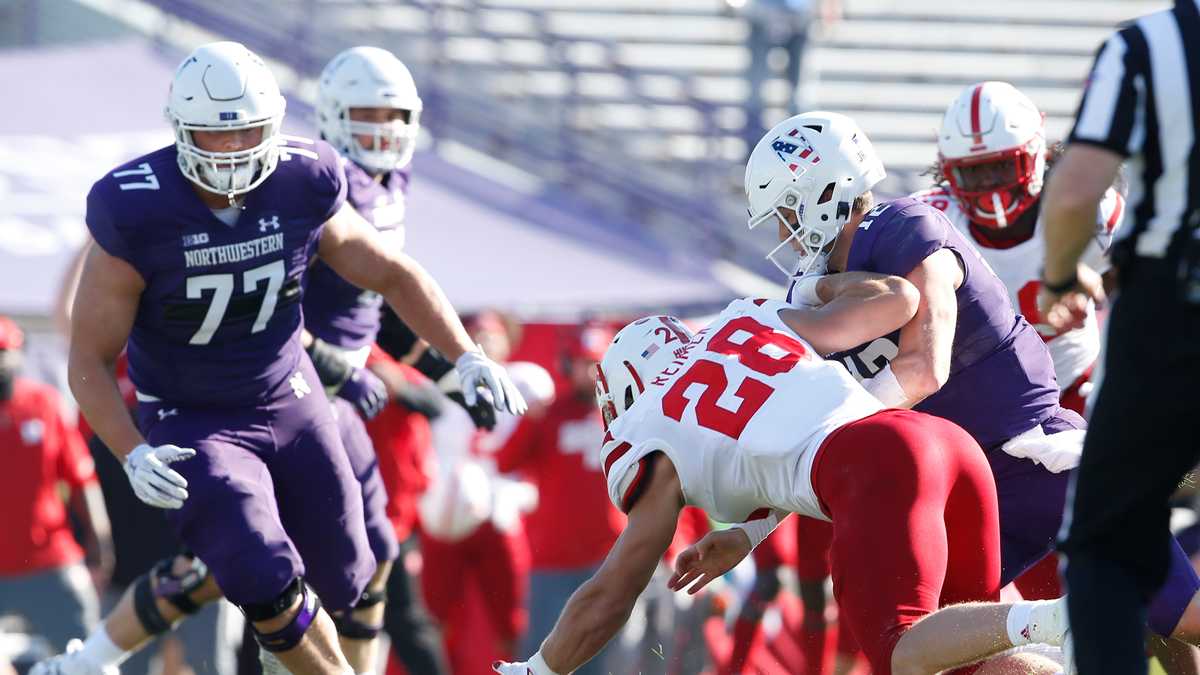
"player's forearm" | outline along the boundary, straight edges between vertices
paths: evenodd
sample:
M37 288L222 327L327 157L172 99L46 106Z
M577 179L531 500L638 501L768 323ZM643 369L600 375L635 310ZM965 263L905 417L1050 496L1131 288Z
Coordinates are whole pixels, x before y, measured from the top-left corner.
M1044 234L1046 249L1043 279L1057 283L1072 277L1081 258L1092 238L1095 228L1095 216L1097 205L1087 203L1077 199L1061 199L1048 204L1046 208Z
M380 289L385 298L399 316L416 334L438 350L452 362L465 352L475 348L454 309L440 287L424 268L411 258L404 256L402 263L396 266L389 278L385 289Z
M631 615L636 597L624 597L607 590L593 578L580 587L571 597L553 630L541 646L541 654L551 670L562 675L574 671L596 655L621 628Z
M1123 158L1110 150L1093 146L1072 144L1056 164L1054 172L1047 184L1042 202L1044 224L1042 230L1046 246L1043 279L1055 283L1070 279L1087 246L1094 235L1099 204L1118 173Z
M879 275L861 276L857 273L824 276L817 284L816 293L825 304L815 308L781 312L784 321L822 353L827 354L848 349L893 331L911 319L916 310L919 298L914 287L902 278Z
M69 361L69 384L80 410L94 431L120 461L124 461L126 455L145 440L134 424L121 394L113 372L113 365L94 355L78 353L76 349L72 349Z

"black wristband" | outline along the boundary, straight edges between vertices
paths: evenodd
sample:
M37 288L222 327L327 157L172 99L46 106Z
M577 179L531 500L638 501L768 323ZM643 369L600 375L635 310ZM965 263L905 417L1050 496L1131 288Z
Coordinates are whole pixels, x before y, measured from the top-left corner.
M353 373L354 368L336 348L315 336L306 350L309 355L319 379L322 385L327 388L338 388L348 380Z
M1043 288L1048 291L1057 295L1061 295L1078 287L1079 281L1077 273L1073 271L1070 277L1062 282L1054 284L1046 280L1044 271L1043 269L1041 283Z

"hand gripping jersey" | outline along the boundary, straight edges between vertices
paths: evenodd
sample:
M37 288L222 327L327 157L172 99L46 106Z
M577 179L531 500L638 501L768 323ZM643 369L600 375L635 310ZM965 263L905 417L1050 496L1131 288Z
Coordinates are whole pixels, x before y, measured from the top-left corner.
M317 260L309 276L303 302L306 328L316 337L345 350L360 351L362 358L356 365L364 365L366 355L379 330L382 298L377 292L360 289L343 279L322 261ZM385 237L388 246L403 247L404 223L410 170L394 171L386 175L383 181L378 181L352 161L342 158L348 185L347 201Z
M840 426L878 411L883 407L837 364L825 360L784 325L777 312L789 306L778 301L736 300L688 344L673 345L676 357L668 367L645 382L645 390L627 411L614 420L605 439L603 468L611 501L626 512L632 506L645 473L645 456L658 451L665 453L677 471L687 503L698 507L720 522L742 522L760 508L769 507L827 520L819 505L811 482L812 463L823 440Z
M315 385L296 375L303 352L297 334L301 326L301 282L316 251L323 224L344 204L347 180L334 150L324 142L290 138L276 171L259 187L247 194L240 216L232 227L225 225L202 201L177 167L174 144L124 164L98 181L88 195L86 221L93 238L106 252L131 264L146 282L128 344L130 376L140 395L184 405L207 406L265 405L288 396L302 397Z
M1040 215L1033 235L1030 239L1002 248L975 234L970 222L955 199L941 186L916 193L912 196L942 211L956 228L976 245L979 253L1008 289L1011 306L1032 324L1046 343L1051 355L1059 386L1066 389L1078 380L1097 359L1100 351L1100 333L1093 307L1089 307L1086 323L1083 327L1060 333L1043 322L1037 306L1037 297L1040 287L1040 275L1045 259L1044 240L1040 234L1041 220ZM1118 192L1109 188L1098 209L1095 233L1084 254L1083 261L1101 274L1109 269L1108 249L1123 219L1124 201Z
M963 280L956 293L958 313L952 349L949 379L940 390L913 408L951 420L968 431L984 449L991 449L1045 421L1058 410L1058 390L1051 359L1036 331L1012 309L1006 289L966 238L951 225L942 212L914 198L904 198L882 203L870 211L856 230L846 269L906 276L927 257L944 247L954 252L964 269ZM840 360L859 380L875 376L899 351L898 331L829 358Z

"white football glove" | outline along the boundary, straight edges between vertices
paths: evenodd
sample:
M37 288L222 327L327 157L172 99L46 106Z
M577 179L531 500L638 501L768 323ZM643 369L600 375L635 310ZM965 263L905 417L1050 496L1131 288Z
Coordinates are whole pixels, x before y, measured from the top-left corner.
M490 393L496 409L502 411L506 410L515 415L522 415L527 409L526 402L504 368L487 357L480 346L475 350L463 353L456 362L455 366L460 378L463 396L468 406L474 406L478 396L477 388L483 388Z
M501 661L497 661L493 662L493 670L502 675L557 675L546 664L539 651L526 662L519 662L513 663Z
M184 501L188 496L186 479L166 465L195 456L196 450L189 448L183 448L169 444L153 447L147 444L141 444L128 454L124 463L124 468L134 492L139 499L150 506L167 509L177 509L182 507Z

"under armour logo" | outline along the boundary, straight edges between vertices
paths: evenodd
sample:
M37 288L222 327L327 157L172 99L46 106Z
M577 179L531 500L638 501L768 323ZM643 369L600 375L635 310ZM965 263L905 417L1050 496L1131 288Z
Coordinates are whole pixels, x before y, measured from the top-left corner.
M304 378L302 373L297 372L288 380L290 385L296 398L301 399L305 396L312 393L312 389Z
M178 414L178 408L174 408L172 409L160 409L156 411L160 421L164 420L170 416L174 416Z
M269 221L264 218L259 218L259 226L260 232L265 233L269 229L274 231L279 229L280 225L277 215L272 217Z

